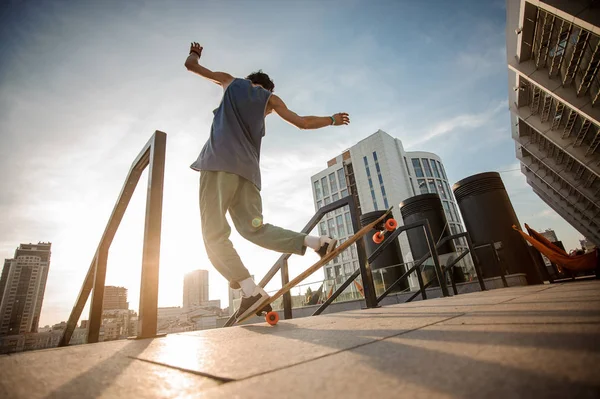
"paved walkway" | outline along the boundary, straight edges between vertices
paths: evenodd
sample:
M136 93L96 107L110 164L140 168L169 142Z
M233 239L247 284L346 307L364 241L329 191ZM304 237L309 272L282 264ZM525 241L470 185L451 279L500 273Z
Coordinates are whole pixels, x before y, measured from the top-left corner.
M0 398L170 398L179 397L258 398L265 397L376 398L419 397L534 398L600 397L600 280L558 284L507 288L440 299L284 321L273 327L262 324L170 335L164 338L133 341L118 341L33 352L0 357Z

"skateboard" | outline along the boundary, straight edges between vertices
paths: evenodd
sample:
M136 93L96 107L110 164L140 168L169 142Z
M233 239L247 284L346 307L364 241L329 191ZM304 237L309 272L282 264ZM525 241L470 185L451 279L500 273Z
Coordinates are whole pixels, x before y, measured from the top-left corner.
M271 304L280 297L340 254L354 243L374 229L379 230L371 237L375 243L380 244L385 239L385 231L394 231L398 226L397 221L392 218L384 221L391 213L393 207L390 207L385 213L376 220L363 227L355 234L296 277L285 285L277 292L272 296L266 299L258 307L259 311L252 313L241 319L235 321L233 325L238 324L256 315L260 316L265 313L265 318L268 324L272 325L276 325L279 320L278 312L272 311Z

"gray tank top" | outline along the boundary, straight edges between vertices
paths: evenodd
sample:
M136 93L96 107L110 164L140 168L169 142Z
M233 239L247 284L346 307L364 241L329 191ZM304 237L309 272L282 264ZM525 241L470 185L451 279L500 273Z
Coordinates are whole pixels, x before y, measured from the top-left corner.
M260 157L261 140L265 133L265 112L268 101L272 93L261 87L253 86L250 80L235 78L225 90L220 106L214 112L214 117L209 138L196 161L190 167L195 171L223 171L236 174L254 183L259 190L261 189L261 180L259 163Z

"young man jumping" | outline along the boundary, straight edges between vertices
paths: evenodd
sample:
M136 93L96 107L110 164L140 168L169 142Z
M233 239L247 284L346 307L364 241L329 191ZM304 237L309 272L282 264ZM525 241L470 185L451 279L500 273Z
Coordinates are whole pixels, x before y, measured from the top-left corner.
M260 71L251 74L245 78L236 78L224 72L214 72L199 64L203 48L194 42L185 63L186 69L223 87L223 99L214 113L210 136L191 168L201 172L199 199L203 239L209 259L217 271L227 279L231 287L242 291L241 303L235 318L240 319L258 310L259 303L269 295L253 281L229 239L231 230L225 216L228 211L235 227L242 237L264 248L283 253L304 255L307 247L312 248L322 257L335 248L338 240L325 236L317 237L284 229L270 224L263 223L262 211L260 166L259 165L261 141L265 133L265 117L274 112L289 123L301 129L317 129L332 125L337 126L350 124L348 113L338 113L331 116L300 116L288 109L285 103L273 93L274 85L268 75Z

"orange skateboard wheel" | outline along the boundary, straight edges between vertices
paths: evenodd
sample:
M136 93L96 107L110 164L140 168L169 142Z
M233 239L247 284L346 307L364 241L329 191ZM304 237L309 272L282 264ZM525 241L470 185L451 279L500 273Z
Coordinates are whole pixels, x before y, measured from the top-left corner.
M390 232L395 230L398 226L398 224L396 220L392 218L393 219L388 219L385 224L385 229Z
M279 316L277 312L271 311L266 314L266 320L269 325L276 325L279 320Z
M385 238L384 234L382 232L378 232L373 235L373 241L377 244L379 244L383 242Z

